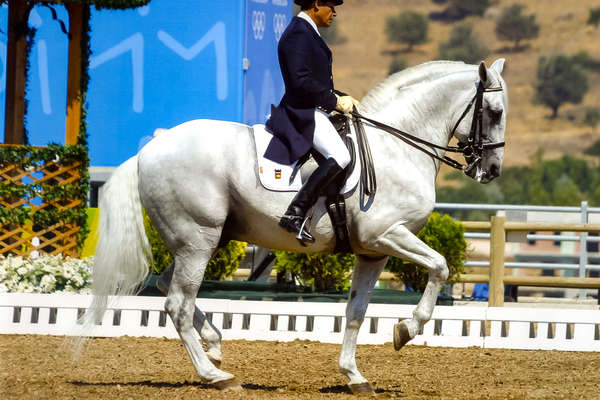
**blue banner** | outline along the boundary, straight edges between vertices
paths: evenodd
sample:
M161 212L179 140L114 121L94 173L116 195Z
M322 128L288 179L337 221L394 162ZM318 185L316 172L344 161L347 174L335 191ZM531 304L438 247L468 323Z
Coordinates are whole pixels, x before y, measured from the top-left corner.
M293 11L292 0L247 0L246 25L246 52L247 68L244 83L244 122L249 124L264 123L270 113L270 104L277 105L284 93L284 87L278 62L277 47L281 35L291 20Z
M91 164L97 166L117 166L138 151L150 139L157 128L169 128L186 121L201 118L221 119L252 124L265 122L272 103L277 105L284 91L277 58L277 41L290 20L293 8L291 0L244 0L182 1L154 0L147 6L131 10L97 10L92 7L91 22L91 55L89 70L90 80L87 95L87 126L89 137ZM36 29L35 41L30 53L30 67L27 93L28 109L26 124L31 145L46 145L50 142L64 144L66 107L68 40L48 7L36 5L30 14L29 25ZM8 9L6 3L0 7L0 130L4 132L4 103L6 75L6 54ZM51 5L68 27L68 15L63 5Z
M93 11L91 25L92 48L93 56L90 63L91 80L88 95L88 117L91 157L93 165L117 165L138 151L152 136L155 129L172 127L188 120L206 118L241 121L244 5L242 1L225 0L206 2L155 0L148 5L134 10L120 11Z

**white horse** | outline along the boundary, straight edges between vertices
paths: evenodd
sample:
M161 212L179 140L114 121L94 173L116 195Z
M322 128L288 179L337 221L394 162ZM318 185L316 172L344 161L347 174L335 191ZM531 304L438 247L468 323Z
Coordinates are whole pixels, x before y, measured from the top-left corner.
M329 218L322 218L311 228L317 243L303 248L293 235L280 229L278 223L294 193L268 191L261 186L256 169L257 159L253 136L248 126L236 123L210 120L193 120L175 127L153 139L138 154L121 165L106 184L100 202L101 216L100 233L93 273L93 300L86 323L93 324L106 310L109 295L133 294L148 274L151 257L142 219L142 205L174 257L174 264L161 276L158 287L167 295L165 307L201 379L220 388L241 388L233 375L220 369L221 354L221 334L194 304L207 263L219 245L230 240L246 241L268 248L302 252L332 251L335 241ZM390 255L424 265L429 272L429 281L412 317L396 325L394 333L395 346L399 348L415 336L431 316L440 290L449 275L445 259L417 238L416 233L423 227L435 204L435 180L440 167L439 161L368 123L364 128L371 147L379 189L368 209L360 209L358 189L346 201L351 245L357 257L346 312L346 324L338 369L348 378L352 392L373 392L369 382L358 370L355 359L356 341L372 290ZM463 144L468 140L474 106L463 116L479 85L491 91L483 96L481 137L484 143L504 141L508 101L507 88L501 76L505 60L499 59L488 69L483 62L478 66L455 62L430 62L395 74L373 88L363 99L359 111L365 116L411 133L440 146L447 146L453 134ZM500 174L504 148L489 145L482 150L482 158L470 174L484 184ZM198 332L207 351L195 337L194 329ZM441 155L442 151L430 149Z

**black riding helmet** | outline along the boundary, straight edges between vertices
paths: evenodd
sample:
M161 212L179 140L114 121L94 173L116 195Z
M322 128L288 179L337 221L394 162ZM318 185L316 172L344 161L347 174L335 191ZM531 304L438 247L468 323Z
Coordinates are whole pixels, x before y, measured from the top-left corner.
M301 8L305 8L315 1L316 0L294 0L294 3L300 6ZM325 1L323 2L334 3L334 6L338 6L343 4L343 0L333 0L329 1Z

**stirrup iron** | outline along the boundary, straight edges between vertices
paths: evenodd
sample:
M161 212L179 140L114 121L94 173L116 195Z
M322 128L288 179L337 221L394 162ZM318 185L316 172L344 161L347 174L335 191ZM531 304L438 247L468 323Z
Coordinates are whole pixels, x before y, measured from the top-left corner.
M307 246L306 242L313 243L315 242L314 237L313 238L309 231L305 229L307 222L311 220L314 212L314 208L313 208L310 213L304 218L299 231L296 236L296 238L300 243L301 245L305 247ZM304 238L302 234L304 232L313 240Z

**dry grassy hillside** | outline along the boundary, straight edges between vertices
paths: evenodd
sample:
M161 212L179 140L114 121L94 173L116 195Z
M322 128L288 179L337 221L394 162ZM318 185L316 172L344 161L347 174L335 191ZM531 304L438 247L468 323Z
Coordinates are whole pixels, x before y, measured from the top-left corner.
M588 73L590 88L582 103L577 105L568 104L561 107L557 120L549 120L550 109L530 104L539 56L561 53L571 55L584 50L596 59L600 58L600 30L586 24L590 8L600 7L600 0L580 0L567 2L563 0L537 0L533 1L495 0L486 14L499 14L503 7L517 3L525 5L524 14L535 13L540 29L540 37L522 43L530 45L522 52L512 52L507 50L513 43L498 40L494 32L495 24L493 17L470 17L465 20L473 24L475 35L493 52L486 60L489 66L496 58L502 57L506 59L505 79L509 87L510 101L509 120L506 139L505 165L527 164L531 154L539 148L544 148L546 158L557 157L565 153L580 155L581 150L600 137L600 126L596 130L568 121L567 115L586 107L600 107L600 75ZM427 15L433 11L441 11L443 7L435 4L430 0L348 0L339 8L337 21L338 33L348 39L345 43L333 46L334 58L334 71L336 86L360 98L376 83L386 77L389 65L394 54L399 54L410 66L437 58L439 43L448 40L453 25L430 20L428 42L414 47L412 52L405 52L404 46L388 43L384 30L386 17L407 10L413 10Z

